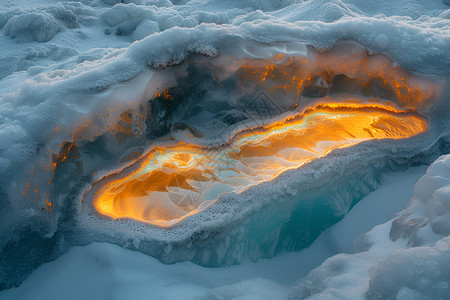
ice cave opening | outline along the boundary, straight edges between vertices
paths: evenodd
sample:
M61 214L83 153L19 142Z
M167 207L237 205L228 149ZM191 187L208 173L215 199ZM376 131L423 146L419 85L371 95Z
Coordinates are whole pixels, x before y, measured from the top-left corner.
M331 52L319 52L310 47L308 56L289 56L283 53L273 54L271 59L238 59L219 57L213 64L210 60L196 59L173 72L177 83L172 87L154 92L154 99L149 102L146 117L142 106L133 115L133 110L120 113L121 122L113 126L118 134L134 135L130 125L138 126L153 141L146 149L132 155L131 163L97 179L82 198L100 215L114 219L131 219L165 227L173 226L185 218L204 210L215 202L221 194L241 191L259 183L272 180L286 170L296 168L337 148L347 147L371 139L404 139L425 132L428 126L424 112L438 97L439 87L432 79L409 72L397 67L383 55L368 55L364 48L352 41L341 41ZM227 104L221 103L210 109L199 97L218 99L229 97ZM219 121L218 131L212 134L197 121L213 127L212 123ZM159 136L169 137L169 141L160 141ZM213 144L213 134L219 137Z
M30 204L42 210L42 231L52 238L50 247L58 253L70 245L83 245L96 241L109 242L154 256L167 264L187 260L203 266L218 267L273 257L282 252L300 250L309 246L319 234L343 218L358 201L377 188L381 174L427 162L450 146L442 133L441 124L432 109L439 98L443 85L438 78L404 70L382 55L370 55L358 42L343 40L330 51L319 51L312 47L282 52L269 48L262 58L249 57L248 53L233 56L223 55L213 58L195 57L169 68L148 70L135 79L120 86L107 88L94 97L98 104L92 113L71 124L58 124L48 136L51 141L32 165L11 189L20 189L25 200L24 207ZM132 91L137 95L136 100L124 99ZM5 249L14 249L11 240Z
M95 183L95 191L92 196L93 205L99 213L114 218L129 218L165 227L173 225L183 218L193 214L213 203L221 193L233 191L238 192L247 187L263 181L271 180L288 168L297 168L311 160L325 155L333 149L340 147L349 147L359 142L374 139L403 139L425 132L427 128L425 119L412 111L407 112L379 104L335 104L331 102L313 107L300 114L265 127L242 131L233 136L228 144L211 148L181 143L155 146L134 164L138 164L131 172L122 171L106 177Z

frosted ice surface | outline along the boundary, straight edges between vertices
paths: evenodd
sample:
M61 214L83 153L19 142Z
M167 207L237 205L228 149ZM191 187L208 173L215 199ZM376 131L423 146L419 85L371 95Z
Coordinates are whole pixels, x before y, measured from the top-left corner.
M343 298L349 295L361 298L366 297L370 299L405 299L409 297L413 299L447 299L448 295L450 279L449 234L448 227L433 227L433 223L443 221L440 217L446 215L448 221L449 207L442 205L442 201L435 199L450 199L450 194L443 195L441 191L450 185L450 169L448 162L450 154L440 158L429 167L427 173L417 183L414 188L415 195L410 201L407 207L387 223L377 226L366 234L359 237L359 244L363 241L368 245L368 251L347 255L339 255L329 258L319 267L298 282L290 296L295 299L310 296L314 299L335 298ZM401 238L392 238L393 230L400 231ZM430 186L424 183L437 180L440 182ZM421 226L412 226L415 221L422 222ZM439 209L439 215L429 213ZM395 226L399 219L403 226ZM421 204L427 202L427 207Z
M72 191L93 178L82 177L82 172L110 162L120 145L106 136L103 146L93 143L84 155L92 157L84 166L77 161L67 165L63 171L60 199L56 199L53 214L47 212L44 200L24 199L25 183L17 180L19 173L33 174L33 165L40 165L43 153L58 152L69 134L55 138L60 127L65 129L105 108L105 98L112 105L128 105L148 98L155 90L177 85L163 77L179 64L195 56L268 58L277 52L304 56L308 46L327 51L340 39L353 39L365 46L371 54L384 53L401 67L424 74L438 76L447 84L450 73L450 2L446 0L359 1L355 0L312 1L270 0L223 1L215 0L178 1L160 0L87 0L66 2L19 0L2 0L0 6L0 249L12 254L24 232L37 239L29 239L32 251L22 250L38 260L14 270L23 275L41 263L54 258L71 246L59 231L61 221L76 229L74 214L65 204L74 202ZM125 222L110 227L99 221L92 226L103 232L130 227L128 233L115 238L125 247L146 249L165 261L190 260L206 264L216 261L240 262L240 258L246 255L251 259L275 255L279 249L260 249L261 244L243 245L238 243L246 234L242 227L234 227L230 235L214 241L218 229L245 221L256 238L271 226L267 219L281 225L289 207L272 203L288 203L303 185L318 189L321 180L336 179L330 189L317 196L335 195L334 200L320 202L334 213L335 221L344 215L353 202L377 187L379 175L384 171L434 160L437 155L448 150L448 90L443 90L442 100L425 113L434 119L429 136L419 138L409 145L415 154L407 153L388 142L375 147L369 144L345 151L338 151L323 161L317 162L300 172L290 172L276 185L265 184L262 190L249 190L243 200L234 194L224 197L212 216L185 226L196 229L202 243L185 252L192 230L167 233L156 230L148 238L138 233L146 230ZM445 298L448 294L448 249L450 226L449 157L443 157L436 161L414 189L415 196L407 207L388 223L379 226L356 241L358 247L369 251L332 257L292 287L255 279L212 292L229 297L244 297L245 287L253 291L262 286L261 291L278 290L281 296L344 297L349 288L354 288L355 297L410 299L424 297ZM263 242L270 245L281 236L285 245L290 245L294 229L277 227ZM0 289L21 282L23 276L16 278L0 267ZM91 241L98 232L88 232L81 237ZM104 157L94 156L102 146ZM47 186L48 179L41 176L40 183ZM230 112L229 118L240 118L236 112ZM206 250L199 254L192 250L197 247ZM196 295L204 292L192 287ZM180 241L177 246L166 241ZM42 243L47 252L39 248Z
M330 247L334 240L342 237L344 241L335 241L339 251L349 252L349 238L367 229L357 227L370 225L358 214L372 212L373 217L378 214L378 222L387 217L383 210L394 212L400 203L394 203L392 196L406 203L409 196L402 196L406 190L411 191L414 182L426 170L422 167L401 173L407 180L399 180L399 173L391 173L383 178L381 188L359 203L346 219L325 231L311 247L300 252L281 255L272 259L220 269L203 268L189 263L178 263L174 265L165 265L152 258L135 251L125 250L113 245L96 243L86 247L76 247L54 262L44 265L35 272L18 288L0 292L0 297L24 299L30 295L46 298L65 295L70 300L96 295L101 299L107 286L111 296L144 299L149 295L175 298L181 295L188 300L203 297L207 299L231 299L237 297L245 299L301 299L309 297L313 299L339 299L349 297L356 299L367 297L373 299L446 299L449 280L448 260L449 242L448 237L436 236L437 243L431 242L429 246L409 247L406 242L394 242L388 238L392 220L371 230L360 238L372 245L368 251L351 254L340 254L330 257L321 265L292 285L292 280L314 267L313 261L318 264L333 252ZM423 208L411 211L406 208L396 216L414 214L418 215L426 213ZM74 279L85 288L81 289L73 285ZM439 175L428 172L423 178ZM381 210L376 209L376 203L384 204ZM411 202L418 200L416 195ZM436 164L443 163L441 158Z

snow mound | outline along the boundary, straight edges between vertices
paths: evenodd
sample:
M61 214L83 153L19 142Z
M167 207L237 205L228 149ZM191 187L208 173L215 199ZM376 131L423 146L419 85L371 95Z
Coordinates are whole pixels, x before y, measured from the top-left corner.
M57 19L61 21L67 28L71 29L79 27L82 25L89 25L96 21L98 17L97 11L93 8L82 3L78 2L58 2L58 3L48 8L47 12L53 15Z
M355 251L364 251L353 254L342 254L329 258L319 267L303 278L299 280L290 295L290 299L301 299L309 297L313 299L336 299L344 297L376 299L447 299L450 282L450 242L449 231L446 224L442 225L443 216L447 217L444 223L448 221L450 195L448 191L450 184L450 155L440 157L430 166L426 174L417 183L414 189L415 195L405 209L387 223L377 226L369 232L355 240Z
M345 2L338 0L329 1L323 0L318 0L316 1L311 1L301 2L290 6L272 13L275 16L279 17L284 20L289 21L305 20L306 21L318 20L329 23L330 22L334 22L344 17L358 17L365 16L364 13L352 5L348 6Z
M98 18L98 13L91 7L78 2L60 2L50 6L43 10L32 9L27 11L21 9L9 10L0 14L0 28L4 26L4 34L22 43L34 41L44 43L52 39L57 33L62 31L64 27L71 29L79 27L82 24L89 24Z
M370 270L371 277L368 291L366 295L368 299L397 299L401 300L406 299L446 299L448 296L450 280L450 270L448 266L450 265L450 237L447 236L438 241L434 246L427 246L396 250L379 260L376 266Z
M53 16L49 14L44 12L39 13L35 12L33 13L28 13L15 16L8 20L5 26L4 30L6 35L8 35L13 39L17 39L21 41L29 41L46 42L53 38L61 29L61 28L56 20Z

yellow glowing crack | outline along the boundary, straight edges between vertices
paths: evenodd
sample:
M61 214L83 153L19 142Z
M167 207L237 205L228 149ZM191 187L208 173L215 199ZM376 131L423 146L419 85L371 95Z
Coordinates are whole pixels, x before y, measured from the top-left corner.
M165 227L173 225L188 216L197 213L216 200L219 194L232 191L239 192L249 186L274 178L287 169L296 168L313 159L323 156L333 149L350 146L365 140L390 138L403 139L426 131L427 125L424 119L413 111L400 111L390 107L377 104L323 104L307 110L295 117L260 128L243 131L233 137L228 144L215 148L206 148L181 143L164 147L155 147L134 164L134 168L127 168L117 173L103 178L95 183L95 191L93 197L93 205L100 214L116 219L129 218Z

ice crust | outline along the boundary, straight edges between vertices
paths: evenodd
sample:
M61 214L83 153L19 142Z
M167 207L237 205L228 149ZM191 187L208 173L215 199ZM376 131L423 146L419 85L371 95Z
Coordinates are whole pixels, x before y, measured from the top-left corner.
M93 179L80 176L80 165L67 166L67 177L74 176L74 181L61 182L61 196L52 215L42 210L44 203L28 203L16 194L23 182L18 182L17 177L40 159L43 151L57 151L67 135L52 139L51 132L60 125L67 130L76 121L93 113L107 99L112 103L139 102L164 85L164 70L196 56L266 58L277 52L304 51L310 45L323 50L329 49L340 39L358 40L372 53L385 53L401 66L422 73L438 75L446 80L450 74L450 26L448 1L378 1L369 3L353 0L315 1L160 1L138 0L133 1L87 0L78 2L30 1L4 1L0 7L0 136L0 249L10 255L28 235L33 237L28 245L35 256L27 257L31 262L13 270L5 263L0 268L0 289L18 284L30 271L41 263L55 258L74 244L85 244L94 240L111 242L155 256L165 262L189 260L208 266L218 266L273 256L285 250L297 250L310 244L321 231L344 216L357 201L377 187L377 179L383 171L404 168L414 164L429 163L438 155L448 151L448 93L444 92L441 102L426 113L434 119L429 135L415 138L406 143L364 144L351 149L335 151L330 156L303 169L286 173L275 182L263 184L240 195L232 194L224 195L215 206L170 231L148 227L128 221L107 222L71 204L77 201L83 187ZM439 295L445 286L433 273L427 274L429 283L418 289L415 279L406 284L400 280L396 286L388 286L383 274L390 274L393 261L401 261L399 268L409 269L406 257L421 256L424 251L431 252L436 261L443 264L448 260L448 240L437 242L436 235L449 235L448 188L439 176L430 175L417 184L416 196L408 208L419 215L415 220L404 214L393 222L390 238L417 246L390 257L374 269L367 296L373 298ZM341 278L331 260L311 274L323 291L310 290L307 283L298 283L299 295L343 295L333 289L333 278ZM314 232L304 241L295 230L301 224L303 208L326 218L312 227ZM114 155L116 144L105 135L108 154ZM433 167L444 169L449 164L438 162ZM14 259L21 261L20 253L30 253L25 247ZM305 200L300 202L296 195L305 195ZM368 257L365 266L374 265ZM328 189L317 192L325 183ZM347 256L345 263L356 256ZM420 215L421 207L427 215Z
M83 247L75 247L55 261L44 265L31 275L20 287L0 292L0 298L26 299L31 296L40 298L59 297L77 299L96 296L99 300L109 297L131 297L135 299L146 299L149 295L156 297L195 299L338 299L346 298L357 299L447 299L449 278L448 267L449 236L435 235L421 246L411 246L406 239L394 241L389 237L396 219L406 216L420 218L427 214L425 207L411 205L419 200L417 194L420 183L433 178L448 178L449 168L444 165L450 158L446 156L438 159L416 186L415 190L416 196L410 201L410 205L386 223L377 227L355 240L353 254L341 254L333 256L320 266L292 285L291 280L310 267L310 263L324 255L322 251L333 253L331 246L337 246L339 252L351 253L350 231L363 232L367 216L355 216L353 210L349 215L350 219L345 219L322 234L310 249L258 262L225 268L205 268L186 262L170 265L165 265L152 258L135 251L126 250L107 243L96 243ZM401 173L392 173L382 180L382 187L366 199L356 205L356 209L367 213L380 214L373 206L373 202L383 203L383 209L395 211L393 200L400 200L406 189L412 192L413 183L399 183L399 175L407 177L412 173L423 174L424 169L417 170L408 169ZM82 289L73 286L73 280L86 288ZM370 207L363 208L359 206L362 202ZM392 181L394 187L385 189ZM435 193L443 187L435 186ZM105 294L105 288L111 293ZM427 231L426 236L433 236ZM407 203L407 198L401 201Z
M440 1L433 1L427 4L427 8L420 9L425 15L415 19L411 17L412 11L405 10L403 16L395 16L386 2L364 6L340 1L325 2L319 1L296 3L288 6L289 2L233 2L237 6L220 4L214 1L189 3L185 5L174 5L169 2L148 2L149 5L119 4L111 7L95 1L87 1L83 3L43 4L39 7L24 8L11 3L2 8L1 17L5 36L0 39L5 48L0 57L2 63L0 87L2 91L2 122L13 122L28 133L39 127L39 131L46 131L51 124L53 128L63 122L56 116L62 111L75 108L85 93L96 93L112 85L134 78L149 66L164 66L178 63L191 54L215 56L222 52L232 55L245 52L252 56L261 56L249 50L268 45L288 43L309 44L322 49L329 48L340 38L353 38L360 41L373 52L384 52L403 66L417 71L448 75L450 60L445 54L449 44L449 20L438 16L449 8ZM9 143L13 147L33 148L33 143L19 135ZM10 156L2 154L3 166L25 159L21 150ZM53 38L46 43L15 42L19 39L9 40L13 36L42 40ZM42 121L27 113L30 102L40 110L39 116ZM343 15L337 21L325 23L328 12L332 16ZM262 11L248 11L256 5L267 7ZM87 115L92 107L80 112ZM308 11L318 11L319 15L315 16ZM49 126L42 129L42 123ZM315 10L314 5L321 9Z

